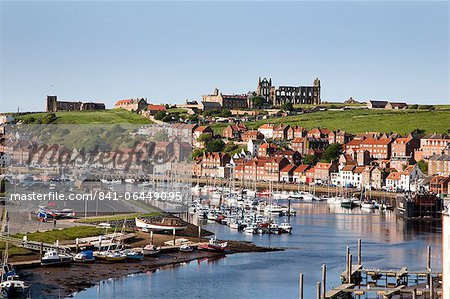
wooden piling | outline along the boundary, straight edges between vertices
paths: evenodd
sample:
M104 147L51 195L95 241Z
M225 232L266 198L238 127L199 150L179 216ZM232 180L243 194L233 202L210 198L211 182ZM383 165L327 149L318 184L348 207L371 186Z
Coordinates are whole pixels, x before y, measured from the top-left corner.
M326 289L326 272L327 268L326 264L323 264L322 267L322 294L321 299L325 299Z
M411 293L412 297L412 299L416 299L416 291L414 288Z
M350 253L348 263L348 270L349 268L348 275L348 279L347 277L348 282L347 283L351 284L352 282L352 256Z
M299 299L304 299L303 294L303 273L300 273L299 278Z
M358 239L358 265L362 265L362 240L360 239Z
M43 255L43 242L41 242L40 247L40 257L44 256Z
M431 276L430 277L430 281L429 285L430 291L430 299L434 299L434 291L433 280Z
M198 228L198 238L201 238L201 232L202 228L201 230L201 225L199 225Z
M175 247L175 243L176 231L177 230L173 229L173 244Z
M430 271L431 273L431 247L429 246L427 246L427 271Z
M317 299L321 299L321 283L319 282L317 282Z
M79 249L79 240L80 239L76 238L76 251L74 252L78 253Z

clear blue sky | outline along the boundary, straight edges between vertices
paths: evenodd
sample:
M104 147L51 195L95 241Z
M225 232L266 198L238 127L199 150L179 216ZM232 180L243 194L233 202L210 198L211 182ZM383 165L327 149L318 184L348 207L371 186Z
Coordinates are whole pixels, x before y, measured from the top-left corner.
M71 2L1 2L1 60L0 111L33 110L44 110L46 96L54 85L53 91L61 100L104 101L110 108L117 99L136 97L147 97L151 103L180 103L187 99L199 99L217 87L224 93L243 93L255 89L259 76L271 77L275 85L310 85L316 76L322 81L322 99L326 101L341 101L352 97L358 100L377 99L423 103L449 103L449 2L234 2Z

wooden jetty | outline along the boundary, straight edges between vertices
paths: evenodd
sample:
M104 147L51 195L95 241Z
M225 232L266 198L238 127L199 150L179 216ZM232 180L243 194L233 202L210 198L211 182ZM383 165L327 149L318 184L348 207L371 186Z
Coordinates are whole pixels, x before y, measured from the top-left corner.
M317 299L336 299L359 298L364 295L367 298L376 298L389 299L393 298L428 299L437 299L442 293L439 283L442 279L442 273L431 270L431 247L427 247L428 256L425 270L419 271L412 271L405 267L398 269L367 269L363 267L361 253L361 239L358 242L358 262L355 266L352 262L352 256L348 246L346 252L346 269L340 275L342 284L330 290L326 291L326 265L322 265L322 281L317 283ZM299 298L303 299L303 275L301 272L300 277L300 289ZM374 295L377 297L369 297Z

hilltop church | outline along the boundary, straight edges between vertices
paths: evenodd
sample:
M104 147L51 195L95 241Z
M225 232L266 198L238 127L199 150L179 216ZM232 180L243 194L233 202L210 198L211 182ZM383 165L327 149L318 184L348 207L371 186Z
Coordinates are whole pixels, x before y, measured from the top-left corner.
M272 83L271 77L268 81L267 78L262 79L262 81L260 76L258 83L256 91L256 95L264 98L269 104L279 106L287 102L291 102L293 104L306 104L319 105L321 102L320 91L321 93L320 81L318 78L314 79L313 86L279 86L277 89ZM249 103L250 108L253 108L253 103Z

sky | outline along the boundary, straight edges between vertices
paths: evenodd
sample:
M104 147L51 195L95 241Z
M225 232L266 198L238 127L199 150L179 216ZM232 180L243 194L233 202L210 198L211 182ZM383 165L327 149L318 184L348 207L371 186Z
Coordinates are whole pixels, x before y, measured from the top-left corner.
M111 108L118 99L145 97L152 103L184 103L186 99L197 100L217 87L225 94L244 93L255 90L259 77L270 77L275 85L311 85L316 76L321 79L323 101L344 101L350 97L362 101L373 99L429 104L449 104L449 2L369 2L363 1L291 2L226 2L204 1L200 2L100 1L96 2L84 1L71 2L1 1L0 9L0 112L15 111L40 111L45 109L46 95L53 93L61 100L103 102Z

